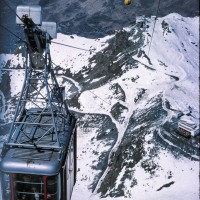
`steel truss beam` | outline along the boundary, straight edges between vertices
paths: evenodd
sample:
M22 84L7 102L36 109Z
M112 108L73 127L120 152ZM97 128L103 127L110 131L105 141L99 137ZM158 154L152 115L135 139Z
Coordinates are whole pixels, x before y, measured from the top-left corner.
M44 53L39 52L41 55L39 57L43 56L45 61L39 68L35 66L32 60L32 56L33 52L29 46L23 47L26 48L26 53L24 65L25 69L25 77L24 82L14 118L11 128L8 140L7 145L27 148L50 149L59 150L63 149L61 140L69 125L71 117L67 106L64 100L63 93L64 88L59 86L55 76L51 61L49 45L49 36L50 35L46 34L46 47Z

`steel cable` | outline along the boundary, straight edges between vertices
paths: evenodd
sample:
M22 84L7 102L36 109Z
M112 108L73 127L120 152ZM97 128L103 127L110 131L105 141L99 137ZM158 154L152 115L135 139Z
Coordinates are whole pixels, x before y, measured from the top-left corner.
M158 0L158 5L156 13L156 16L153 29L150 43L149 48L147 56L148 55L149 58L149 54L151 47L151 45L153 38L155 27L157 18L160 5L160 0Z

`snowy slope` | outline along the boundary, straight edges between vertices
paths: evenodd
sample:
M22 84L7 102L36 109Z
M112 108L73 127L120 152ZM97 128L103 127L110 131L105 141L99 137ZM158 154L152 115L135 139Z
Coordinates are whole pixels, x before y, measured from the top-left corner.
M145 107L148 100L162 93L163 109L167 111L166 118L162 119L158 126L166 121L170 121L172 117L178 111L186 113L189 107L193 108L191 118L198 123L199 117L198 85L199 63L199 40L198 25L198 18L182 18L180 15L172 14L166 17L158 19L149 55L151 64L148 61L145 56L149 49L150 34L152 33L153 22L149 21L150 28L143 33L144 43L140 50L143 51L143 55L136 54L132 57L139 62L136 68L130 69L126 71L127 65L125 64L122 68L124 71L123 75L107 84L92 90L92 93L88 91L83 92L79 99L81 106L81 111L87 113L101 113L110 116L118 131L118 138L109 156L110 160L113 152L115 153L127 129L131 115L135 109L141 110ZM116 169L109 166L104 172L95 189L94 193L100 191L106 199L118 196L125 196L119 199L129 198L135 199L198 199L198 190L199 184L198 175L199 163L181 156L178 159L168 150L159 149L154 159L150 152L157 147L153 142L153 133L156 127L153 127L149 135L145 136L145 147L146 155L132 168L128 168L126 163L121 169L121 172L117 175L113 187L109 183L104 186L103 182L109 181L114 175L107 175ZM88 151L83 156L82 153L88 146L88 139L83 149L81 144L79 160L81 170L78 174L78 181L75 190L74 195L72 199L97 199L99 194L90 196L86 188L92 183L90 175L91 168L84 167L80 164L86 160L90 160L88 157L92 156L92 152ZM124 113L124 122L120 123L114 119L110 112L111 108L117 101L128 108ZM112 95L110 84L111 85L115 84L119 83L126 95L126 101L120 101ZM155 171L152 175L148 170L140 166L149 163L155 166ZM145 89L145 97L139 102L132 101L137 97L141 90L141 88ZM167 109L165 104L166 100L170 105L171 109ZM133 28L124 29L134 33ZM127 171L129 171L129 177L125 178ZM99 95L104 101L94 95ZM173 146L172 141L166 141ZM169 186L163 187L162 186L169 183ZM134 36L129 38L134 41ZM80 128L80 132L85 131ZM128 150L127 154L132 154ZM93 133L88 131L89 135ZM88 177L83 179L84 175ZM119 194L120 190L124 191ZM133 78L136 79L133 83ZM101 188L109 187L105 189Z
M138 25L133 25L104 38L92 40L74 35L69 35L58 34L58 38L54 41L90 50L91 52L58 45L52 43L51 48L52 60L59 66L55 67L59 83L66 86L66 98L71 109L79 117L78 130L78 169L77 180L71 200L88 199L96 200L103 197L107 200L114 199L118 200L129 199L141 200L150 199L159 199L163 200L174 199L179 200L198 199L199 178L199 148L198 138L191 140L178 136L175 131L179 118L179 114L198 124L199 118L199 99L198 92L199 82L198 78L199 70L199 17L189 18L183 17L177 14L171 14L157 20L150 50L149 49L154 23L153 19L146 19L147 27L142 28ZM0 94L5 100L5 108L4 119L6 123L12 120L15 102L23 82L23 70L14 69L10 71L5 71L2 80L10 80L10 89ZM21 56L7 55L0 55L1 64L2 68L16 68L22 61Z

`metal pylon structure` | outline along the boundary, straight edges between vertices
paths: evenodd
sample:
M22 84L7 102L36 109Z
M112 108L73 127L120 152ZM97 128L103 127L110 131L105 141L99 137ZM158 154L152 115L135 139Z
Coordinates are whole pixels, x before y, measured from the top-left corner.
M2 150L0 157L0 182L1 188L0 199L11 200L24 200L35 199L46 200L50 199L59 200L70 200L76 179L77 163L77 120L74 115L70 113L64 99L64 87L59 86L53 69L50 52L50 44L52 39L56 37L56 22L44 22L41 18L41 6L37 5L18 5L16 14L17 18L16 22L24 28L25 40L20 38L23 43L25 76L23 85L8 139L4 144Z
M35 148L39 150L46 149L55 149L59 150L63 148L65 139L63 137L67 125L70 121L71 115L64 100L64 88L59 86L53 70L52 65L49 46L50 46L51 37L48 33L41 30L33 23L31 19L25 17L23 20L26 39L24 46L25 52L24 66L25 68L25 78L21 93L14 118L11 128L8 140L7 145L28 148Z

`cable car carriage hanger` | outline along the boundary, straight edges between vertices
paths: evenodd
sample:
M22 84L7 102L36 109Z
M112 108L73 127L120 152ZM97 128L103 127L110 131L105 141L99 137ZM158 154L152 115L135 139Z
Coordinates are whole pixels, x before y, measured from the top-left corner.
M42 22L41 9L40 5L34 5L30 6L24 5L19 5L16 11L16 23L23 27L26 38L23 45L25 50L24 58L25 77L19 100L9 134L8 139L4 144L1 156L0 168L1 172L2 200L28 200L32 199L39 200L45 200L49 199L56 200L70 200L72 192L76 179L76 117L70 112L64 99L65 95L65 88L59 86L52 66L50 51L50 41L57 36L56 26L56 22Z

